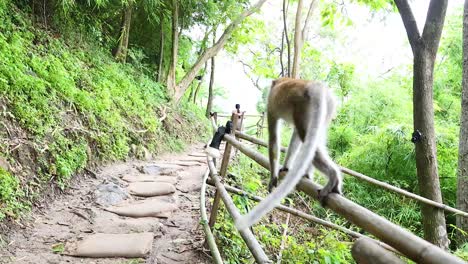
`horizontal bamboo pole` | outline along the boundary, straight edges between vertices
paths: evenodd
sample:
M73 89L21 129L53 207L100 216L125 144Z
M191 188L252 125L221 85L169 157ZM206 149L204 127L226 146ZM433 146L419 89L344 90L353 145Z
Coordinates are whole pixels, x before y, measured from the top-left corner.
M330 193L325 200L327 207L339 214L354 224L362 228L375 236L385 243L393 247L412 260L418 263L423 263L438 264L442 263L447 264L455 263L466 264L462 260L446 252L440 248L428 242L395 224L365 208L347 199L343 196L334 193ZM257 152L247 147L238 141L232 135L225 135L224 139L242 152L265 168L269 169L269 163L268 159ZM307 179L303 178L296 187L318 201L318 192L323 187Z
M349 175L360 179L370 183L395 192L417 201L434 207L439 208L444 210L464 217L468 217L468 213L460 210L441 203L436 202L432 200L426 198L396 187L384 182L379 181L373 178L352 170L344 167L340 166L342 172Z
M336 224L333 223L314 216L293 208L281 204L275 207L275 208L282 211L304 219L321 225L330 228L338 230L351 236L355 238L365 238L370 239L381 246L396 253L400 253L397 250L382 242L374 239ZM238 195L245 196L252 200L259 202L264 199L264 198L251 194L245 191L228 185L224 185L227 191ZM208 185L214 186L214 182L211 180L207 180Z
M364 238L359 238L354 244L351 251L354 259L358 264L404 264L405 262L397 256L376 244L374 241Z
M238 137L246 140L261 146L268 147L268 143L262 140L247 134L240 132L236 130L235 133ZM287 150L288 149L282 146L280 147L282 152L286 152Z
M344 167L340 166L341 171L346 174L352 176L383 188L400 194L417 201L434 207L439 208L444 210L464 217L468 217L468 213L441 203L439 203L434 201L399 188L360 173ZM268 147L267 143L261 140L246 134L236 131L236 135L240 138L244 139L256 144L266 147ZM286 152L287 149L285 147L281 147L281 151Z
M209 227L207 214L206 209L205 200L206 202L206 181L208 178L210 170L208 168L207 170L203 177L203 180L200 193L200 207L202 223L203 228L206 236L206 240L208 245L210 249L211 254L213 258L214 263L218 264L222 264L223 262L218 248L216 244L215 239L212 232L210 227Z
M217 190L227 209L234 221L237 221L240 216L241 216L228 193L219 179L218 174L211 158L209 158L208 162L211 178L213 180ZM271 263L260 245L252 233L250 229L246 229L242 230L238 230L240 234L250 251L254 257L257 263L263 264L264 263Z

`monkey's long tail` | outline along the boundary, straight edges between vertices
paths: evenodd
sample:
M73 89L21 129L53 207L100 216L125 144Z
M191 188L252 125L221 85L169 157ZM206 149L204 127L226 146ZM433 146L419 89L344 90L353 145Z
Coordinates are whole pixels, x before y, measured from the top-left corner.
M320 137L324 136L326 124L325 124L327 104L327 101L325 97L327 90L322 88L318 97L311 97L311 100L315 100L319 99L317 111L313 111L311 118L318 121L316 122L310 122L310 126L307 131L306 139L300 150L297 157L294 162L291 169L281 182L279 186L247 214L243 216L236 222L236 226L240 231L248 228L259 221L264 215L273 210L275 206L279 204L283 198L293 191L296 185L305 174L308 168L311 164L314 158L319 142Z

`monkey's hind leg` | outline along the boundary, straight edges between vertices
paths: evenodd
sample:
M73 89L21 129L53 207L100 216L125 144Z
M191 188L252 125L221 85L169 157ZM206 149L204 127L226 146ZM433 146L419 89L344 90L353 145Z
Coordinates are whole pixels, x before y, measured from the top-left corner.
M268 114L268 119L269 141L268 149L269 151L270 173L270 179L268 187L269 192L272 192L273 187L277 185L278 177L278 172L280 152L280 148L279 144L280 140L280 126L278 118L274 117L272 114Z
M282 167L279 171L279 175L280 177L284 177L287 173L288 172L290 167L294 160L297 155L299 148L302 143L301 139L300 139L296 130L294 130L292 135L290 141L285 158L284 163ZM276 185L277 181L274 186L275 187L277 186ZM271 188L269 191L271 192Z
M313 164L312 162L307 170L307 174L304 175L305 178L312 181L314 180L314 175L315 167L314 163Z
M329 193L335 193L342 194L342 176L340 171L337 165L333 161L329 155L325 147L321 145L318 149L314 158L313 164L317 169L328 177L328 181L324 188L319 191L319 199L322 205L325 205L325 200Z

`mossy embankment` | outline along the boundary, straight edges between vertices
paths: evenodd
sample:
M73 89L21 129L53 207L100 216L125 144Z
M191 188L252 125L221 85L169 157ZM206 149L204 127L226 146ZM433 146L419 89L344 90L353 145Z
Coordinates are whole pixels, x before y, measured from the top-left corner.
M39 25L34 25L29 15L8 4L0 3L0 81L0 226L5 227L8 220L17 219L39 198L47 191L65 189L71 178L89 167L104 162L119 160L135 157L140 158L165 151L181 151L185 145L199 140L207 129L202 112L194 106L183 104L176 107L171 106L163 85L154 81L151 70L142 65L116 63L109 50L95 44L83 42L78 43L61 37L50 29L46 30Z

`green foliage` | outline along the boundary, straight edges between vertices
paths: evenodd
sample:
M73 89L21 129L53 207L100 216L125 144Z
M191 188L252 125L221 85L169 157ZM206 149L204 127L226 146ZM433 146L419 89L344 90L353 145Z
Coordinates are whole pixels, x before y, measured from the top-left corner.
M456 10L448 16L441 41L438 58L440 58L435 67L434 88L434 103L435 113L438 118L447 125L459 124L461 107L460 100L461 95L462 63L462 22L462 8Z
M300 263L329 264L352 263L354 262L350 252L351 242L341 242L348 239L344 236L336 231L332 231L321 228L319 226L315 226L319 235L311 234L306 231L301 230L300 235L288 236L287 244L288 246L283 253L283 263Z
M8 6L9 2L9 0L1 0L0 3L0 15L3 15L5 11L7 6Z
M85 51L80 43L74 43L74 38L60 39L31 25L25 14L10 6L8 15L0 13L0 96L11 116L11 122L27 136L31 146L30 166L37 170L20 182L13 176L5 172L1 171L0 191L1 195L0 220L7 214L15 217L19 211L26 208L31 200L44 188L52 183L62 188L66 187L71 177L87 166L89 162L120 160L127 158L131 154L139 157L144 147L154 154L166 150L177 151L182 150L186 143L200 139L208 129L201 109L193 105L183 104L173 111L170 106L163 85L154 81L152 75L153 71L145 61L145 53L135 47L129 52L130 64L117 64L104 47L95 43L88 43ZM164 107L167 116L163 124L159 120ZM0 146L4 152L13 155L6 146ZM130 153L134 145L137 153Z
M454 252L455 255L461 258L466 261L468 261L468 243L463 244L465 245L460 246L456 252Z
M134 258L136 259L131 259L121 262L121 264L138 264L145 263L144 259L140 258Z
M56 180L58 185L63 189L68 180L72 177L73 174L77 172L81 169L85 167L87 163L87 152L86 154L87 146L86 142L82 137L81 142L75 142L67 138L62 135L59 135L50 146L50 151L54 161L50 166L49 173L58 176Z
M1 168L0 169L0 220L2 220L7 216L15 217L23 210L28 208L29 204L21 201L25 194L20 187L20 181L14 176L8 172Z
M335 88L339 92L342 97L347 97L351 90L355 85L353 81L355 69L354 65L349 63L340 63L332 62L331 68L330 68L327 80L331 88Z
M65 245L62 243L57 243L59 244L54 244L52 247L52 252L56 254L60 254L64 252L65 248Z

